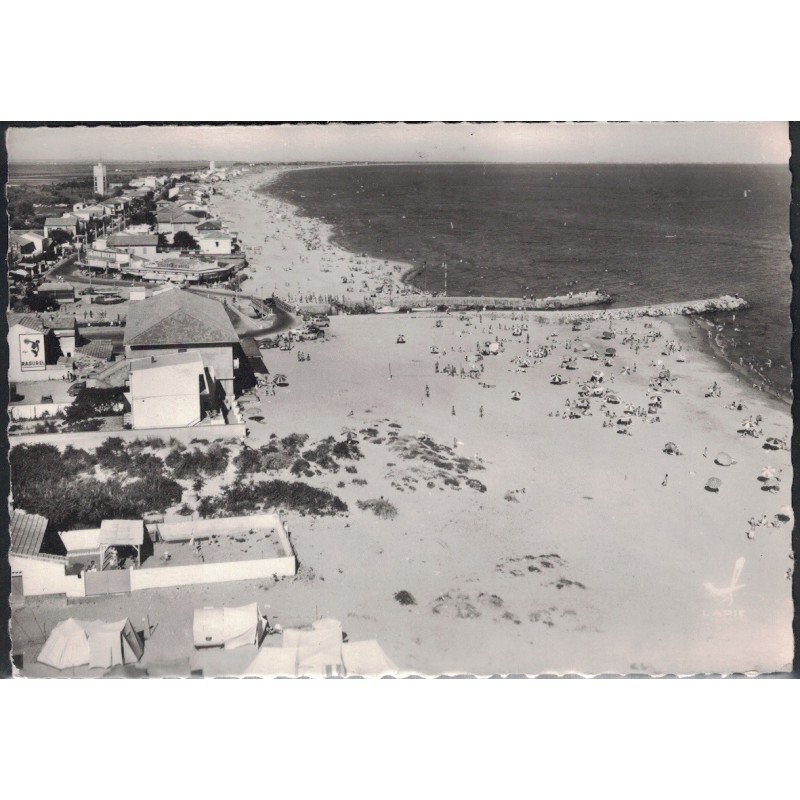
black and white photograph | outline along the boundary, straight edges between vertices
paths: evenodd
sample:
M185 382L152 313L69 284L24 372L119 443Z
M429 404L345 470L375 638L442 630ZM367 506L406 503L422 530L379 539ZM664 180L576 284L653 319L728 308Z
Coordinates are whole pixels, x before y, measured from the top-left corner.
M784 122L433 123L13 125L8 129L8 428L12 659L15 678L334 677L759 674L791 671L793 607L789 125Z

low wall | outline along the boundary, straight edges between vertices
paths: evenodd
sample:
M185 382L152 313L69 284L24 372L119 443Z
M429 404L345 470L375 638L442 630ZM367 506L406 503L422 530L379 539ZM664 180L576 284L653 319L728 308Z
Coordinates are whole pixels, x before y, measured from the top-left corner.
M12 573L21 573L23 577L23 591L25 596L56 595L65 595L72 597L85 595L82 576L69 576L65 573L67 562L66 558L45 555L31 556L9 553L9 562Z
M294 555L267 559L214 563L205 563L185 566L161 567L150 569L132 569L131 574L131 591L196 584L207 584L241 580L266 579L276 575L280 577L290 577L296 573L296 560Z
M70 445L82 448L92 448L100 445L109 438L118 437L126 441L141 439L161 438L165 441L174 438L186 445L190 444L192 439L205 439L209 441L217 439L229 439L243 440L246 435L246 425L239 423L225 425L139 429L109 431L42 434L9 435L9 446L40 443L51 444L60 447Z

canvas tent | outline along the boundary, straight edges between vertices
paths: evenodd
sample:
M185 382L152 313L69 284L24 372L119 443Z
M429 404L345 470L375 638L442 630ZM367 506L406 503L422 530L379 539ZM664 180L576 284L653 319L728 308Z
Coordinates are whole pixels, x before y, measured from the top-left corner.
M195 609L193 620L193 640L195 648L208 647L223 647L227 650L260 643L263 633L263 622L256 602L245 606Z
M387 656L376 639L342 644L342 652L345 668L348 675L355 675L375 677L387 674L396 674L398 670L396 666Z
M38 661L57 669L84 666L107 668L120 664L130 664L138 661L143 656L143 644L128 618L116 622L90 621L83 621L70 618L58 624L52 631L38 657Z
M346 675L378 676L397 672L397 668L375 640L343 643L341 622L331 619L324 619L314 622L311 629L284 629L281 647L263 647L245 671L245 675L258 676L327 677L342 677Z

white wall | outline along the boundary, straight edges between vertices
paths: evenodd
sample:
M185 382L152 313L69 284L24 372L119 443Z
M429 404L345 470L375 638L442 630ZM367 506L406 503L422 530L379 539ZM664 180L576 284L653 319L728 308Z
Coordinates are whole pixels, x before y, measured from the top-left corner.
M9 560L12 573L22 572L23 578L23 591L26 596L64 594L71 596L84 596L83 579L77 576L65 576L66 559L61 559L57 557L33 557L10 553Z
M133 397L132 406L132 421L134 429L160 428L196 425L200 420L200 400L199 389L192 394L137 398Z
M155 568L151 569L133 569L131 573L131 589L134 591L146 589L195 584L200 584L268 578L274 575L281 577L290 577L296 573L296 561L294 556L277 558L218 563L206 563L194 565Z
M219 239L207 238L198 239L199 248L202 253L219 254L230 254L232 251L231 239L222 235Z

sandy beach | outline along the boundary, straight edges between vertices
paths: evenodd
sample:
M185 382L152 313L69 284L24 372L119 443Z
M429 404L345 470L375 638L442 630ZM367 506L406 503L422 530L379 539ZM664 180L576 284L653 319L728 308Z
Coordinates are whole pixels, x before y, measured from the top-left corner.
M252 424L253 437L302 431L314 438L376 428L357 470L368 485L334 488L352 508L350 518L294 522L295 540L302 563L313 568L318 578L300 590L283 583L271 590L273 605L295 609L299 604L345 620L363 636L377 636L396 662L411 671L536 672L544 670L685 672L780 669L791 660L790 524L756 525L751 540L749 520L773 522L780 508L790 504L791 470L789 452L764 450L766 437L790 438L789 410L755 391L701 351L703 331L684 318L616 320L614 341L600 338L609 323L589 320L579 332L557 321L566 314L471 314L456 316L422 314L332 318L328 342L303 345L313 360L298 364L295 352L265 351L267 368L290 377L287 390L263 399L264 425ZM252 193L265 176L249 176L220 201L219 214L230 217L246 242L265 242L259 254L252 255L253 287L283 286L293 294L341 294L342 278L359 266L371 288L405 267L353 256L329 243L326 224L292 216L288 205ZM436 484L430 489L416 460L403 461L389 445L391 430L412 438L424 433L461 456L478 459L486 469L473 473L487 491ZM599 369L605 373L603 385L619 395L619 406L591 397L589 415L565 419L566 402L578 400L578 386ZM666 369L670 372L658 413L633 417L629 435L619 435L616 420L627 403L647 410L651 380ZM398 518L385 522L355 508L356 500L384 496L398 507ZM478 378L459 377L480 342L500 340L504 350L477 363L484 369ZM741 588L730 607L706 586L727 587L738 558L745 557ZM757 476L767 466L783 471L779 489L767 492ZM611 368L585 357L610 345L618 349ZM528 572L526 558L557 553L552 567ZM513 362L544 345L553 349L525 370ZM758 419L759 438L737 433L743 419ZM403 588L413 594L418 606L402 607L392 597ZM727 452L737 463L719 467L713 457ZM718 493L704 489L709 477L722 479ZM560 369L563 357L576 357L577 370ZM549 377L558 371L570 384L551 386ZM666 442L676 442L682 455L664 454ZM441 372L450 363L457 369L455 378ZM520 337L511 333L515 324L528 327ZM578 339L592 349L575 352ZM705 396L716 381L718 394Z
M766 449L767 437L790 441L790 411L726 369L701 347L706 332L683 317L637 317L614 310L609 316L591 312L415 313L332 317L325 339L261 352L270 374L285 373L289 386L249 398L249 444L256 449L274 434L306 433L312 441L354 433L364 456L354 468L307 478L346 501L349 514L315 518L286 515L301 567L299 576L266 586L243 582L135 596L126 601L157 616L161 606L174 614L149 643L143 664L186 656L187 634L178 634L198 603L258 601L272 620L292 625L326 616L340 619L351 640L376 638L403 674L616 673L718 673L786 670L792 659L791 523L778 512L791 503L791 464L788 449ZM245 243L251 268L243 290L255 296L318 297L370 294L389 277L396 287L405 266L352 255L331 244L328 225L295 216L289 206L255 191L277 173L270 170L238 178L213 198L213 209ZM387 499L398 511L394 519L381 519L357 502ZM109 616L119 597L82 605L81 617ZM768 484L758 476L770 466L777 478ZM716 492L706 488L710 477L722 481ZM74 615L72 607L56 610L53 617ZM412 597L405 605L394 597L402 591ZM679 454L665 453L665 444L674 443Z

